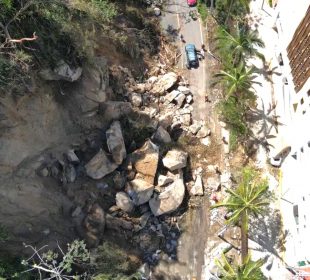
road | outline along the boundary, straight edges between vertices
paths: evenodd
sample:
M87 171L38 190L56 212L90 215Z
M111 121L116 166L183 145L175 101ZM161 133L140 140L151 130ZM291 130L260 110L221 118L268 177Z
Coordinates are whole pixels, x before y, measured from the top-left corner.
M200 206L193 209L189 209L187 214L180 220L181 235L178 241L177 256L177 261L169 262L161 261L155 269L155 279L172 280L200 280L204 279L203 272L205 257L205 250L208 238L209 227L209 202L207 197L203 197L200 202ZM161 24L164 30L169 30L169 34L181 51L182 55L178 67L182 69L185 77L188 79L194 100L193 105L194 110L192 116L193 120L203 120L210 121L210 116L207 115L207 108L210 112L210 105L206 104L205 99L207 79L206 74L206 64L205 60L200 61L200 66L196 69L186 70L185 63L186 58L184 50L185 44L192 43L200 50L201 46L204 42L203 28L199 19L195 21L190 19L189 12L191 9L196 10L196 8L189 8L185 0L170 0L166 6L163 15ZM181 33L187 43L182 43L180 39Z
M190 18L189 13L192 10L196 10L196 7L188 7L186 0L169 0L164 10L162 20L162 26L164 30L170 30L175 31L174 34L175 43L179 46L182 56L179 63L179 67L184 70L184 76L190 81L190 88L193 94L194 101L193 106L194 109L193 114L193 120L207 120L207 113L206 115L207 106L205 100L207 79L206 74L206 65L205 60L200 61L200 66L196 69L187 70L185 66L185 60L186 60L184 48L187 43L195 44L196 48L200 51L202 43L205 44L204 39L204 29L200 20L200 19L195 21ZM181 33L182 34L186 43L182 43L180 38Z

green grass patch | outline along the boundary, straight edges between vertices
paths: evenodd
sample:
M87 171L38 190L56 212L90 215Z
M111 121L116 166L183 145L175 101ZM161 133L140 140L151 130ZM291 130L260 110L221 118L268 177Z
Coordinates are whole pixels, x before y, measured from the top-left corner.
M233 129L232 128L229 132L229 150L232 151L236 150L236 149L238 145L238 133Z
M208 10L206 4L207 3L203 0L198 0L197 7L198 12L200 15L203 22L205 23L206 20L208 15Z

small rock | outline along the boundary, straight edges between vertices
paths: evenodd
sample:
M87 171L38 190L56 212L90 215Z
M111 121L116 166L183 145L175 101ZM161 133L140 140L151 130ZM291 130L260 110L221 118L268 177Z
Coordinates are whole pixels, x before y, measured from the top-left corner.
M65 171L65 175L68 182L71 183L75 181L76 177L76 171L73 165L72 164L68 164L70 165L66 166Z
M154 186L143 180L139 179L132 180L134 181L129 182L130 187L128 192L132 199L135 205L140 205L145 203L149 201L152 195L154 190Z
M209 145L210 147L211 142L210 137L206 137L201 139L201 144L202 144L208 147Z
M161 187L173 182L175 180L171 178L164 175L159 175L158 180L158 186L160 186Z
M177 107L176 105L177 108L181 108L183 104L186 97L185 94L181 93L175 98L175 99L177 103Z
M118 205L115 205L111 206L108 210L108 212L113 214L115 212L121 209L119 208L121 207L116 206Z
M186 97L186 101L189 105L193 100L193 96L191 95L187 95Z
M150 118L154 118L158 112L158 109L154 108L150 108L149 113Z
M180 119L181 123L185 125L186 126L190 126L191 122L191 115L189 112L188 114L184 114L180 116Z
M153 134L153 138L156 142L157 141L161 143L169 143L171 142L171 138L168 132L161 126L159 126L156 131L154 135Z
M197 134L197 133L200 129L201 128L201 124L198 122L194 122L189 128L190 131L193 135Z
M152 214L148 211L149 212L146 212L141 216L139 220L140 220L140 224L142 230L146 225L151 215Z
M193 186L190 191L190 194L195 196L200 195L198 196L202 196L204 192L203 191L203 183L201 175L197 175L195 182Z
M190 93L190 89L188 87L182 86L178 86L178 91L179 91L184 94L186 95Z
M176 98L177 98L177 97L180 93L179 91L175 90L173 90L173 91L169 93L164 97L167 102L170 103Z
M45 235L49 235L50 233L50 229L49 228L45 228L47 229L43 230L43 234Z
M153 84L159 79L155 76L150 77L147 81L148 83Z
M209 190L217 191L219 190L221 183L220 185L220 181L218 177L209 177L207 180L207 188L211 189Z
M108 148L109 150L112 154L113 159L116 164L121 164L126 156L126 150L124 140L123 138L121 126L119 121L113 121L110 127L106 132L107 142Z
M179 150L173 149L168 152L163 159L163 165L167 168L172 171L186 167L187 163L188 152L187 154L186 152Z
M135 89L140 93L145 93L146 89L146 85L142 83L138 83L137 85L136 83Z
M120 190L124 188L126 181L125 175L118 171L116 171L114 176L113 179L115 189Z
M41 169L38 171L38 174L43 177L45 177L49 176L49 171L46 167Z
M222 128L226 128L226 123L222 121L219 122L219 123Z
M80 215L82 213L82 209L79 205L78 207L76 207L74 211L73 211L71 215L72 217L76 217Z
M134 208L135 207L133 202L130 198L127 193L123 192L118 192L116 195L116 204L119 208L128 213L132 212Z
M142 104L143 103L141 94L137 93L132 93L130 99L132 105L136 107L140 107Z
M198 132L196 136L199 138L204 138L210 135L211 134L211 130L207 127L206 126L202 126L200 130Z
M66 154L68 161L74 163L79 163L80 161L76 154L74 153L76 152L72 149L70 149Z

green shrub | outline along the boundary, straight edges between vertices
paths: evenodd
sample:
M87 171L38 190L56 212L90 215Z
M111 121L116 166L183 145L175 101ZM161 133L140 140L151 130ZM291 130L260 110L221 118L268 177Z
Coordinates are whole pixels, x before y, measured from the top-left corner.
M197 9L200 15L203 22L205 22L207 18L208 14L208 11L205 0L198 0Z
M223 100L219 103L218 108L223 119L228 125L229 127L233 132L232 141L237 142L236 139L238 139L246 136L248 132L248 127L245 118L245 105L240 100L238 101L235 97L231 96L227 100Z
M232 127L229 132L229 150L233 151L236 150L236 149L238 145L238 134L234 129L233 127Z
M6 279L15 280L28 280L33 279L32 275L29 273L22 273L22 272L27 270L27 267L26 267L21 264L21 260L19 258L15 258L8 256L4 257L0 257L0 280Z
M140 263L134 261L129 257L128 253L117 245L107 241L97 248L96 255L93 256L94 264L96 269L97 275L92 278L95 280L112 280L116 279L123 280L133 280L135 279L133 274L135 274L140 264Z

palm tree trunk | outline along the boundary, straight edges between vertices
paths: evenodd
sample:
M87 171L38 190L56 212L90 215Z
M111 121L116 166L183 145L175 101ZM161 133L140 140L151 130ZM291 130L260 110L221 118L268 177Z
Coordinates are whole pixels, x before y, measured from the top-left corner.
M225 23L224 23L227 27L227 23L230 16L231 10L234 3L234 0L230 0L229 10L228 11L227 16L225 20Z
M248 254L248 216L246 212L245 211L242 215L241 220L241 255L242 263L244 263Z

